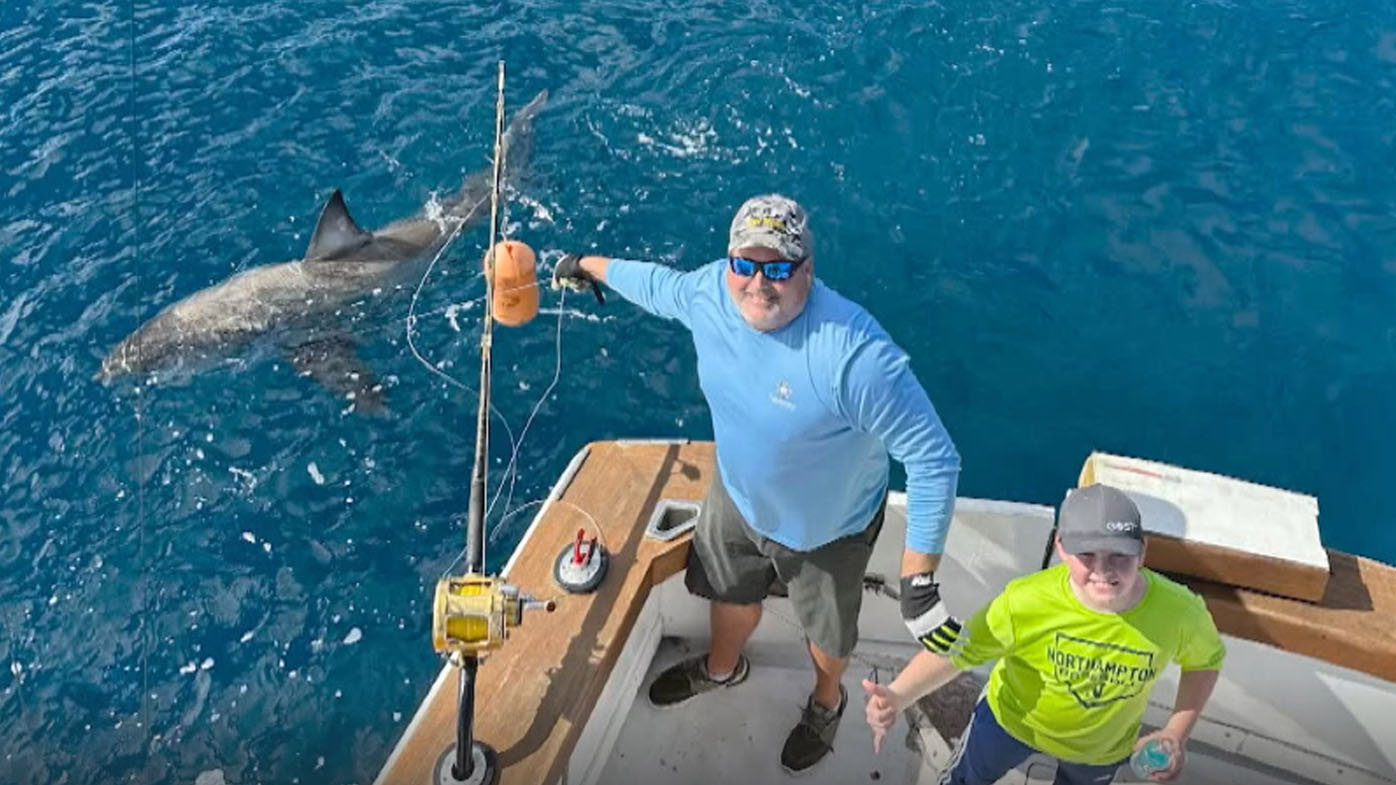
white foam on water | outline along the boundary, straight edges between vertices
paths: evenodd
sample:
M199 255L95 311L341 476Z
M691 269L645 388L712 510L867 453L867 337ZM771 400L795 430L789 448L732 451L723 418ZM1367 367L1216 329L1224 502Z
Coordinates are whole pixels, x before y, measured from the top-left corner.
M519 195L516 200L532 210L535 219L541 222L550 223L554 223L554 216L549 208L537 200L526 195Z
M574 318L578 318L597 323L601 323L612 320L612 317L599 315L585 312L575 309L568 308L560 312L557 308L539 309L539 314L550 315L562 315Z
M22 293L10 306L3 315L0 315L0 343L7 341L17 325L21 315L21 311L26 302L25 297Z
M452 330L458 333L462 331L458 320L461 313L473 309L478 300L452 304L445 309L444 315Z
M215 769L202 772L195 777L194 785L226 785L225 775L221 769Z
M182 675L186 675L191 674L197 671L197 665L191 661L179 669L179 673Z
M227 468L236 478L242 482L243 487L243 491L249 493L256 488L258 481L255 475L250 471L237 467L231 466Z
M342 642L346 645L351 645L360 641L363 636L362 631L357 627L353 627L345 637Z
M706 118L698 118L694 120L681 120L675 123L675 128L667 133L665 142L643 132L637 133L637 140L641 145L662 150L678 158L693 158L712 154L718 135Z

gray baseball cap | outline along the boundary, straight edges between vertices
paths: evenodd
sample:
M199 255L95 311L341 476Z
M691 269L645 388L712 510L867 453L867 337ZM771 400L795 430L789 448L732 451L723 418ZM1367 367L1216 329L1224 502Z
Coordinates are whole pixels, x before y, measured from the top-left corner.
M1072 555L1091 552L1120 553L1137 557L1142 551L1144 535L1139 509L1125 493L1111 486L1097 484L1069 490L1060 508L1058 519L1058 534L1065 551Z
M736 212L730 227L728 253L744 248L768 248L781 254L787 260L807 259L812 250L813 239L805 210L794 200L779 194L767 194L748 199Z

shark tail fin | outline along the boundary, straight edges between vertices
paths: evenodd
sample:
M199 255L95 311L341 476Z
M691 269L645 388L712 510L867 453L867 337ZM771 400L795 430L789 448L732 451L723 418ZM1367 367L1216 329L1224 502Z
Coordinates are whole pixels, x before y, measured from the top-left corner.
M545 88L535 95L526 105L515 111L510 118L501 141L504 158L505 170L502 175L506 185L515 185L519 174L526 168L532 156L533 144L533 122L535 117L547 101L548 92Z
M504 158L504 169L501 173L501 187L505 189L517 188L522 173L528 168L533 150L533 120L548 100L548 90L541 90L525 105L513 113L500 141ZM473 172L466 177L460 191L446 202L449 214L468 219L488 209L488 201L492 186L492 156L486 153L485 169Z

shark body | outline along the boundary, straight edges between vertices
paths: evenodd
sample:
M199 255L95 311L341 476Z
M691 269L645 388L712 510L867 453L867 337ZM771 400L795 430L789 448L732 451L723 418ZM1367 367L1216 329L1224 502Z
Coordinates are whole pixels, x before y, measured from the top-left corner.
M347 312L368 312L365 304L419 276L425 263L458 227L461 231L489 214L494 171L490 168L468 176L458 192L440 203L430 203L415 214L372 231L362 230L350 215L341 192L335 189L323 208L303 259L254 267L187 296L160 311L115 346L104 359L97 375L103 382L134 374L195 372L241 354L254 345L268 340L288 355L297 370L352 401L361 412L382 409L382 385L354 352L355 341L342 316ZM515 180L531 155L533 119L546 100L546 90L515 113L501 141L507 169L501 176Z

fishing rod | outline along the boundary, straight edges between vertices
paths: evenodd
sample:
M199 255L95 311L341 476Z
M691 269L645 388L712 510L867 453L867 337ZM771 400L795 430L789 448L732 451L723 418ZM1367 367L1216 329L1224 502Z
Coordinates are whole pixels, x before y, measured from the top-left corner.
M435 768L435 782L441 785L493 785L500 775L496 750L473 737L476 676L482 656L502 646L510 629L521 626L524 610L555 610L553 601L539 601L500 579L484 574L484 533L492 360L493 322L511 326L523 324L537 314L536 255L524 242L501 239L498 231L500 178L504 165L503 126L505 67L502 59L498 65L498 77L489 245L484 260L486 291L480 346L481 360L475 454L468 501L465 574L443 577L437 584L433 606L433 646L459 668L458 710L456 744L442 755Z

